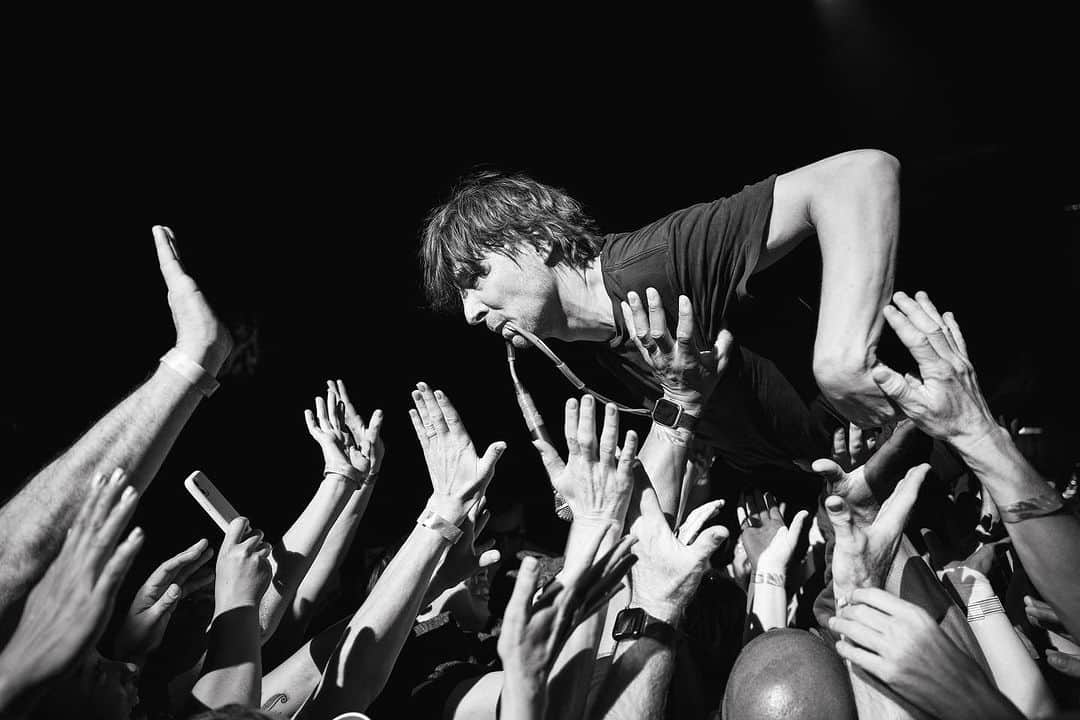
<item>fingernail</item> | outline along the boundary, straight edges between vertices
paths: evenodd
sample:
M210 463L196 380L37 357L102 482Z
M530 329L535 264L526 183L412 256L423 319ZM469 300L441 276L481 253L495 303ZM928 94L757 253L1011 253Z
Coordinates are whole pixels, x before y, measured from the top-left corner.
M129 537L132 540L137 540L143 536L143 530L139 527L135 527L132 531Z
M129 485L123 491L121 496L121 500L126 502L134 499L136 493L134 488Z
M436 390L434 394L437 399L441 400L445 399L445 396L441 390Z

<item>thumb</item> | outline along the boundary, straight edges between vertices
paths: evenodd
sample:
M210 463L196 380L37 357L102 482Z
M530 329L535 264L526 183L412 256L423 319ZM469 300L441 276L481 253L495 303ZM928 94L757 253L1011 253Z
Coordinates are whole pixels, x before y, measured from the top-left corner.
M845 472L841 466L833 460L823 458L814 461L811 465L811 470L821 476L826 483L833 484L842 481L845 476Z
M507 447L505 442L500 441L489 445L481 458L479 464L482 476L489 477L494 471L494 467Z
M892 369L882 363L878 363L871 370L871 377L880 388L884 394L902 406L906 401L910 401L911 388L908 380Z
M910 469L894 490L892 494L882 505L875 523L888 524L896 532L900 532L906 523L909 514L916 501L920 488L931 466L927 463L923 463Z
M540 454L541 460L550 477L559 472L565 467L565 463L553 445L545 440L541 439L532 440L532 444Z
M729 535L728 530L722 526L711 526L701 531L694 543L690 546L706 555L711 555L718 550Z
M181 587L177 584L173 582L164 592L153 606L152 611L157 619L169 617L178 605L182 595Z
M715 354L715 371L717 375L722 374L728 365L729 357L729 352L734 339L732 333L726 329L722 329L718 335L713 350Z
M853 522L851 515L849 505L839 496L833 495L826 498L825 504L825 508L836 535L838 541L842 538L846 540L852 538Z
M926 528L921 528L921 534L928 551L930 558L930 564L934 570L942 570L948 561L949 556L944 544L938 536L932 529Z

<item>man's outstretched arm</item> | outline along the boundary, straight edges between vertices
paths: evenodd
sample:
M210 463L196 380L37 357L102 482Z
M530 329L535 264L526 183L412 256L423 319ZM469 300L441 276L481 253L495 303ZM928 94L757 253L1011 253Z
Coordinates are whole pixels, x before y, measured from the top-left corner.
M148 380L102 418L71 447L32 478L0 511L0 616L38 580L59 549L85 495L87 485L80 480L108 468L124 468L131 484L141 493L145 491L180 432L203 397L201 390L174 368L162 363ZM175 349L183 356L172 363L194 378L196 372L183 362L198 364L211 379L219 372L231 349L231 338L225 326L218 320L192 278L185 273L176 254L171 231L156 225L153 230L161 271L168 289L168 300L177 334Z
M818 236L822 258L822 286L814 356L814 373L819 385L832 404L851 421L863 427L879 425L894 413L870 376L883 323L880 312L892 294L899 223L900 167L895 157L877 150L856 150L836 155L777 177L768 238L757 269L764 269L793 249L804 237L813 232Z

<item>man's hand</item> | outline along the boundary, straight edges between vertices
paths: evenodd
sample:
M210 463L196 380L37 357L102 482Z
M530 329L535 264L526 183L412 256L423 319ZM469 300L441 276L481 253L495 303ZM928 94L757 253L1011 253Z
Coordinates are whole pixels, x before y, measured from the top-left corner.
M163 226L153 226L153 232L160 269L167 286L167 297L176 332L176 348L202 367L212 376L217 375L232 349L232 337L225 325L219 321L195 282L183 269L175 245L175 237L171 229Z
M893 295L895 305L883 308L884 317L917 362L921 379L902 375L880 363L873 370L873 379L881 388L919 428L928 434L958 446L971 445L995 431L998 427L978 385L974 369L968 357L966 343L953 315L948 312L941 315L925 293L918 292L914 301L902 291Z
M892 493L893 489L909 468L926 460L931 449L931 440L919 431L911 420L904 420L898 423L887 440L883 441L864 464L846 472L835 460L819 459L812 464L812 470L825 480L827 493L841 497L848 507L856 524L865 526L871 523L883 501Z
M847 599L856 588L875 588L883 585L898 548L906 521L930 465L922 464L911 469L900 482L869 525L861 525L855 521L848 503L839 495L830 495L825 502L825 507L834 530L836 540L832 566L834 587L838 599Z
M632 291L627 294L627 301L621 304L625 322L642 356L651 368L666 397L678 403L691 414L700 415L701 407L708 398L727 365L727 352L733 340L731 333L723 329L718 336L713 351L700 353L693 343L695 325L692 306L688 297L682 294L679 299L679 314L674 343L667 329L664 309L658 292L653 288L647 288L648 312L644 307L637 293Z
M11 639L0 654L0 676L9 679L4 689L29 697L41 683L61 675L75 664L100 638L111 615L119 587L143 541L142 531L137 527L121 542L121 536L136 508L138 492L127 484L125 472L116 469L108 480L101 474L95 476L59 553L42 578L28 595L22 615ZM7 709L0 698L0 709Z
M173 613L182 598L215 581L212 567L197 573L213 555L213 550L205 539L201 539L192 546L162 563L136 593L123 625L115 640L116 657L131 660L141 665L160 644Z
M748 573L757 566L759 558L772 541L780 529L785 528L783 517L784 508L776 506L768 493L752 489L744 495L736 516L740 526L740 532L736 544L741 547L745 557Z
M383 413L379 408L374 411L369 422L365 424L361 415L357 412L348 395L344 382L340 379L335 382L328 380L328 405L332 399L338 399L342 405L345 426L349 431L351 442L347 443L350 459L354 467L360 469L365 461L369 463L371 477L380 471L386 447L380 435Z
M706 522L714 516L723 505L723 500L716 500L702 505L690 513L676 535L671 531L652 486L644 486L640 496L640 514L629 531L638 540L635 550L638 560L631 572L632 599L634 604L643 608L653 616L677 625L709 565L709 559L728 536L728 532L723 526L714 526L703 529Z
M494 474L495 466L507 446L502 442L492 443L482 457L478 455L458 413L446 395L439 390L433 391L422 381L411 395L416 409L408 411L423 451L433 488L428 508L450 523L460 524L469 510L484 494Z
M878 588L855 589L850 598L851 602L829 620L829 628L844 638L835 646L840 655L878 678L906 699L935 717L962 718L980 716L973 711L972 700L990 693L1000 697L977 664L948 638L930 615L918 606ZM1018 712L1000 717L1023 717ZM1002 697L1003 708L1012 707Z
M215 601L215 614L219 615L229 609L246 606L257 607L271 580L271 568L268 560L271 550L270 545L263 541L263 532L252 529L248 520L239 516L230 523L219 551L216 566Z
M837 428L833 435L833 443L832 460L839 465L847 472L866 463L878 445L888 439L895 427L891 424L885 427L884 431L880 434L870 431L865 432L858 426L852 423L847 428L841 427Z

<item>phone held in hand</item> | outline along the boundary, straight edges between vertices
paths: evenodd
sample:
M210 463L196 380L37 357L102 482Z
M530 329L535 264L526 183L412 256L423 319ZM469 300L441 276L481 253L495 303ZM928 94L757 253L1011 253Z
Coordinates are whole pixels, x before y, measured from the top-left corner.
M226 531L232 520L239 516L238 512L202 471L195 471L188 476L184 482L184 486L192 496L222 530Z

